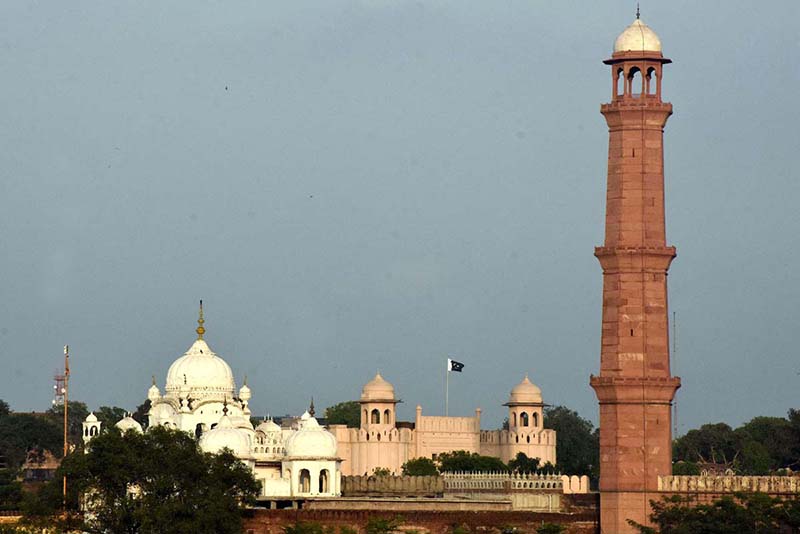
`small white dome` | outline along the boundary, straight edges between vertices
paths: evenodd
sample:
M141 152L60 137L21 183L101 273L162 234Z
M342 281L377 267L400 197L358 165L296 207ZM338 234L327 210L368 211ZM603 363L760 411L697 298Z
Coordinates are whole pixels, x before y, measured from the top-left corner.
M201 449L205 452L217 454L226 448L231 450L236 457L240 459L247 459L251 457L251 442L249 434L246 430L239 428L235 428L233 421L225 414L220 420L216 427L202 434L199 444Z
M232 398L235 392L235 384L232 371L228 364L211 350L203 339L197 339L183 356L177 359L168 370L165 389L166 393L175 395L181 393L195 399L212 397L221 399L225 397Z
M639 51L643 51L662 52L662 47L661 42L657 34L638 18L617 37L614 46L614 52Z
M362 387L361 401L395 401L395 394L393 385L382 377L380 373L377 373L374 378Z
M275 423L272 419L264 421L257 426L256 430L261 432L265 434L272 434L281 432L281 427Z
M98 421L98 419L94 414L93 412L89 412L91 413L85 418L85 422L90 423L94 423Z
M315 418L309 416L303 420L301 428L289 436L285 444L286 457L291 458L335 458L337 453L337 442L335 436L320 426Z
M542 398L541 389L530 381L527 374L526 374L524 379L512 389L509 400L509 404L538 404L543 402Z
M160 391L157 385L153 384L148 390L148 399L152 401L157 399L161 397Z
M116 423L114 427L118 428L123 434L129 430L133 430L138 433L142 433L143 431L142 426L134 419L130 415L126 415L124 418Z
M243 384L239 391L239 398L242 400L246 401L250 400L251 396L251 391L247 384Z

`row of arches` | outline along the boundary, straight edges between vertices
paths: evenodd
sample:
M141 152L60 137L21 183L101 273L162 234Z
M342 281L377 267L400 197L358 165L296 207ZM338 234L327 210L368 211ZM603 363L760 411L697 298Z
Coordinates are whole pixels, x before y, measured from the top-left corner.
M299 473L299 480L298 493L311 493L311 477L309 469L301 469ZM330 493L330 475L328 469L322 469L319 474L317 481L318 493Z
M369 421L370 424L385 424L387 425L392 424L392 417L391 410L385 409L382 415L380 409L372 409L370 413L365 409L363 413L363 421Z
M538 412L531 412L530 417L527 412L522 412L518 415L516 411L511 413L511 425L514 427L519 427L517 426L526 427L531 426L538 429L540 421Z
M650 67L646 70L646 74L642 77L642 71L639 67L635 66L630 68L627 72L621 67L617 69L615 78L614 97L625 96L639 97L642 95L654 96L660 94L660 81L658 73L655 67Z

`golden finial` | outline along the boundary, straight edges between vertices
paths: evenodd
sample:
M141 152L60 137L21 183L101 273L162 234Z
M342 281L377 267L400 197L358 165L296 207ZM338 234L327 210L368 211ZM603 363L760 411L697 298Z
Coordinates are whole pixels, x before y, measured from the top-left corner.
M201 340L203 339L203 334L205 333L205 329L203 325L205 321L204 322L203 309L203 302L204 301L200 300L199 313L198 326L196 332L198 335L198 339Z
M156 384L156 382L155 375L152 375L152 385L155 386Z

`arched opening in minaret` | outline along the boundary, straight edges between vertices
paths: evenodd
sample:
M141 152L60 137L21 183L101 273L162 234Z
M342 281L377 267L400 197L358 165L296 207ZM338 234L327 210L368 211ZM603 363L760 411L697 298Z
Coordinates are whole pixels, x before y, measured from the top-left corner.
M529 426L529 418L528 413L524 412L520 414L520 418L521 426L525 427Z
M642 95L643 89L643 78L640 70L637 66L630 69L628 76L629 90L629 94L634 97L638 97Z
M512 414L513 418L513 422L512 426L516 427L517 425L517 413L515 412Z
M648 68L646 80L647 86L647 95L657 95L658 77L655 67Z
M533 427L537 428L539 425L539 417L538 413L533 413Z
M196 425L195 432L195 438L198 440L203 433L205 429L203 423L199 423Z
M625 90L624 83L625 79L624 76L624 72L622 68L618 68L617 70L614 89L614 97L623 96Z
M371 413L371 423L374 424L380 424L380 411L377 409L373 409Z
M386 409L384 412L384 424L391 424L390 410Z

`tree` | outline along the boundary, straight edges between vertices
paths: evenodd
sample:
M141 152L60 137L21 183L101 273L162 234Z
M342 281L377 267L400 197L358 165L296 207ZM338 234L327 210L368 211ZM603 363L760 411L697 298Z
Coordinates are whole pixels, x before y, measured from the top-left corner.
M402 474L406 476L437 476L439 473L435 464L432 460L426 457L419 457L407 461L402 466Z
M440 454L437 459L441 472L503 472L508 471L508 466L499 459L500 458L479 455L478 453L471 453L461 450Z
M796 532L800 524L800 499L784 500L757 493L738 493L733 496L726 496L711 504L700 504L690 499L678 496L666 497L660 501L651 501L652 512L650 518L655 527L648 527L629 521L641 534L737 534L744 533L777 534L784 532Z
M86 403L78 401L69 401L68 410L68 432L70 443L74 444L82 442L82 424L89 413ZM46 412L60 428L63 425L64 405L57 405L52 407Z
M116 407L102 406L94 412L99 421L103 424L101 428L110 428L127 415L127 411L122 408Z
M0 456L5 457L8 468L15 469L19 468L25 460L27 451L31 449L49 450L57 456L61 456L63 449L63 435L60 426L56 424L52 418L46 416L23 413L12 413L0 419Z
M135 534L149 533L178 534L188 532L203 534L241 532L242 506L251 503L259 491L250 469L227 451L214 455L201 452L193 438L184 432L156 426L143 435L130 431L123 435L115 428L108 429L93 440L86 454L79 452L68 455L57 472L55 481L47 484L26 512L28 516L53 514L61 501L58 495L61 477L65 475L73 482L69 484L68 509L77 511L79 495L85 499L92 512L81 528L91 533L109 532Z
M392 473L390 469L385 467L375 467L373 470L372 476L379 477L387 477L392 475Z
M544 415L544 427L557 431L557 445L556 450L557 460L556 469L568 475L588 475L595 481L599 476L599 433L590 421L581 417L578 413L563 406L557 406L546 409Z
M674 475L700 475L701 472L698 465L694 462L682 461L678 461L673 464L672 473Z
M328 424L344 424L351 428L356 428L360 427L360 403L356 401L345 401L326 408L324 415Z
M151 406L151 401L148 399L138 406L132 415L132 418L138 422L145 430L149 423L148 416Z
M8 416L11 412L9 404L3 400L0 399L0 417Z
M526 473L535 473L539 471L539 458L529 458L524 452L518 452L515 458L511 459L508 464L509 470L513 472Z

